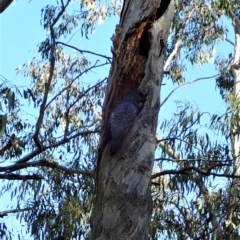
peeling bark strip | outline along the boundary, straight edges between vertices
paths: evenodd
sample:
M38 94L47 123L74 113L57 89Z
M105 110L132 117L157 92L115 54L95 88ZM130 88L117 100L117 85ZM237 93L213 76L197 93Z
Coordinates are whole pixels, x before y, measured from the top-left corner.
M104 105L103 122L101 133L102 138L99 153L97 184L97 195L91 218L91 230L90 239L94 240L99 239L105 240L110 239L148 239L148 234L152 210L152 204L150 188L151 173L154 159L155 145L155 135L158 117L160 102L160 91L163 74L164 57L165 57L163 46L166 44L173 16L174 6L174 1L158 0L125 0L119 24L116 28L116 33L113 39L113 48L112 50L114 57L110 72ZM109 143L105 147L104 143L110 116L113 110L128 92L134 90L138 90L146 96L146 100L143 107L123 140L122 145L113 157L109 156Z

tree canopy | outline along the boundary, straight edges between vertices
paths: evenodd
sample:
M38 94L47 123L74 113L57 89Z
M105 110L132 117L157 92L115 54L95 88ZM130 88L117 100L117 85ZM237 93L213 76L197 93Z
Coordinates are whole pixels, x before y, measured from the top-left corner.
M103 67L111 72L110 67L119 54L128 55L117 47L116 37L121 29L117 26L115 30L111 29L113 36L112 57L80 46L81 38L88 38L95 28L97 22L104 23L107 18L118 17L121 25L128 16L124 15L128 6L129 1L78 1L63 0L51 2L39 11L41 15L40 23L46 34L46 39L39 39L38 52L31 60L16 69L16 73L32 81L28 86L21 87L1 75L0 94L1 92L0 117L1 157L0 176L1 180L0 197L10 194L12 202L8 208L0 211L0 238L13 240L17 233L21 239L20 229L14 230L3 220L10 216L27 225L26 232L36 239L88 239L91 231L91 219L96 199L98 174L97 170L102 141L101 136L102 126L106 127L105 117L110 116L113 107L107 87L113 79L107 75L100 78L98 74ZM158 94L161 98L158 125L154 142L156 148L154 165L151 177L151 190L152 204L150 226L146 226L150 239L240 239L239 230L239 154L239 98L238 94L240 43L240 4L238 0L219 0L213 1L195 0L179 1L174 2L174 13L168 40L163 45L164 56L160 66L164 71L163 86L170 85L172 89L164 100L161 96L163 90ZM206 79L215 79L216 87L226 106L224 112L219 112L214 109L210 112L205 112L192 103L179 99L170 116L164 118L161 114L161 109L169 100L170 96L186 85L200 81L207 88ZM140 77L139 69L145 62L148 33L143 31L141 40L137 49L133 37L131 49L140 50L139 64L134 70L137 75L129 74L129 79L134 76ZM193 68L210 69L203 77L189 78L188 70ZM164 15L169 3L164 7L159 0L161 12L156 11L159 18ZM219 45L232 47L231 53L218 48ZM102 113L105 95L108 108L104 116ZM124 94L117 88L116 93L118 99ZM128 63L122 62L122 72ZM157 52L152 61L159 57ZM147 24L156 21L151 18ZM125 198L117 201L127 201Z

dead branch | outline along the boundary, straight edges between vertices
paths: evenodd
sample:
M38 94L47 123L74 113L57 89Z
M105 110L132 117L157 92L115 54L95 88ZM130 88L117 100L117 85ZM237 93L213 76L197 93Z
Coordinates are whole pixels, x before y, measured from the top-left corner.
M205 80L213 78L220 76L220 74L217 74L212 76L199 78L189 82L186 82L177 86L177 87L173 89L163 101L160 106L161 108L164 104L176 90L186 85L191 84L192 84L198 81Z
M0 172L12 172L16 171L30 167L48 167L54 169L60 170L67 174L73 175L74 174L79 174L84 175L89 177L94 178L94 173L92 172L81 170L76 170L70 169L58 164L59 163L52 162L45 160L41 160L37 162L28 162L17 164L9 165L11 166L0 167ZM16 181L17 180L27 180L25 179L20 179L21 176L19 175L13 174L11 175L16 177ZM12 176L9 174L3 174L1 175L6 176L6 178L2 177L2 179L9 179L8 176ZM37 177L41 177L38 175L30 175L33 176ZM18 175L19 177L19 179L17 179ZM0 174L0 178L1 180L1 176ZM42 179L42 178L43 177L39 178Z
M67 47L71 48L83 54L84 53L86 53L101 57L107 59L110 64L112 59L112 58L105 55L100 54L86 50L82 50L78 48L68 44L58 41L56 41L56 44L60 44Z

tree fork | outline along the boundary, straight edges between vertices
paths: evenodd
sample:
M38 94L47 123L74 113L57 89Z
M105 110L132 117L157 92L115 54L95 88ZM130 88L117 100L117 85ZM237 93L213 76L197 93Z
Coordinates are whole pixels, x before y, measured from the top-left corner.
M113 60L109 76L103 110L103 125L101 131L101 142L99 150L97 181L97 194L91 218L91 228L90 239L94 240L99 239L148 239L149 228L152 211L152 204L150 187L151 173L154 160L155 147L156 143L155 136L156 129L160 104L160 92L163 74L164 58L165 56L163 46L167 41L173 16L174 6L174 0L163 1L157 0L125 0L119 24L116 28L116 32L113 38ZM104 144L106 137L107 128L109 119L112 112L115 107L130 90L137 90L141 91L146 96L146 100L142 109L130 130L124 138L122 145L116 155L109 157L109 144Z

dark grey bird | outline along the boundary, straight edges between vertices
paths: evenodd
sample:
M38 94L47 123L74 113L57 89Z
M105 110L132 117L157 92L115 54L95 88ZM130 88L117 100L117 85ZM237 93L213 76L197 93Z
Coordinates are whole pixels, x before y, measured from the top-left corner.
M113 111L110 117L109 125L110 127L109 128L111 136L110 149L110 156L112 156L117 152L121 145L122 140L127 133L134 122L136 117L141 109L143 105L144 101L144 97L141 93L134 91L130 91L124 98L121 103L119 103Z

